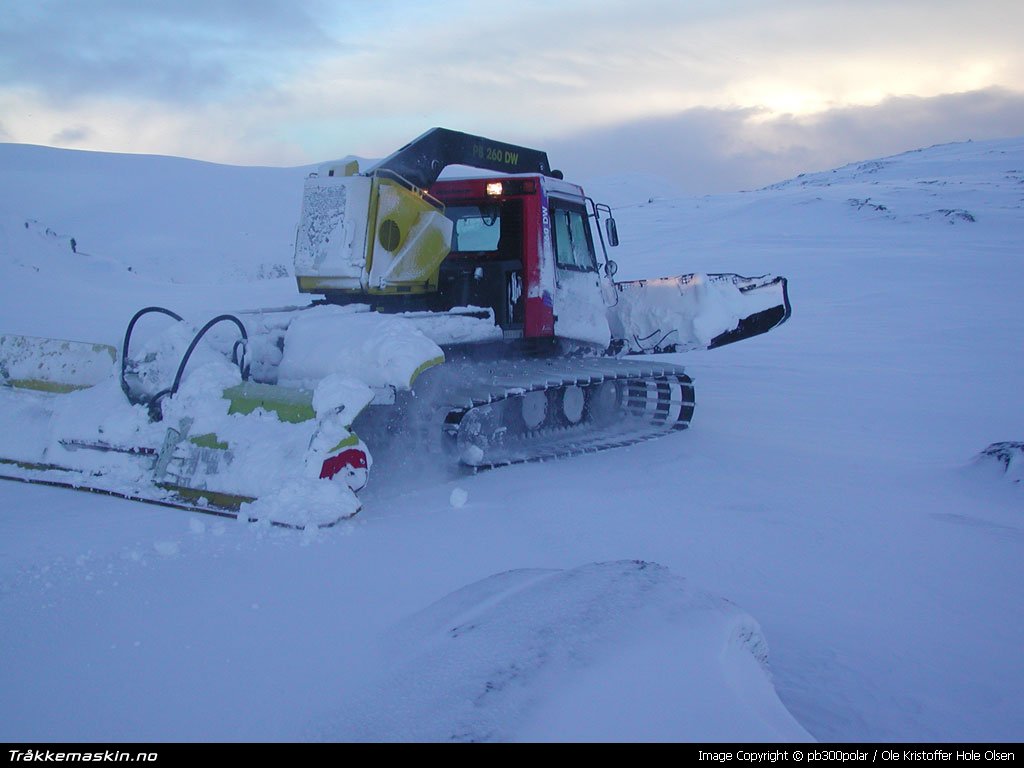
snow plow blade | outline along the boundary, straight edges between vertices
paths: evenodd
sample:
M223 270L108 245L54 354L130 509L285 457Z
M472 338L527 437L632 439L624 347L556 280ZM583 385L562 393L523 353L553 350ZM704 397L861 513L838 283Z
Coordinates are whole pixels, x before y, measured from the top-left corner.
M690 274L673 277L615 283L617 302L608 312L615 346L628 354L657 354L716 348L768 332L786 321L791 313L786 278L769 275L751 278L733 274Z

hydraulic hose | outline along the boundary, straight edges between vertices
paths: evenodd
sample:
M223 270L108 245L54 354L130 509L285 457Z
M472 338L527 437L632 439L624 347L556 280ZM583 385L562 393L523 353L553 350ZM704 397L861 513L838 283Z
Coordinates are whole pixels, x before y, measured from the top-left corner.
M242 380L246 381L249 377L249 364L246 358L246 349L248 341L248 334L242 322L234 315L222 314L210 320L196 333L179 363L172 385L150 396L141 396L132 392L126 381L126 370L130 340L135 325L140 318L148 313L162 313L182 322L182 317L169 309L153 306L142 309L133 316L126 331L122 352L121 375L121 386L131 404L148 406L152 420L159 422L162 418L161 400L167 396L172 396L177 393L186 367L196 347L209 330L221 322L230 322L236 326L241 336L232 346L232 363L238 365Z

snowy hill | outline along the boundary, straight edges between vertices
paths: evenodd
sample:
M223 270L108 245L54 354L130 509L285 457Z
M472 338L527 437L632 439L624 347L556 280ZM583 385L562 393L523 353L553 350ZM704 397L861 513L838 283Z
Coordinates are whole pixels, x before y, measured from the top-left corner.
M223 166L171 157L124 155L64 150L25 145L2 145L3 172L0 205L9 223L30 222L30 229L48 229L66 242L73 236L80 251L100 254L144 276L172 281L195 282L215 278L223 280L252 280L287 272L301 197L301 181L309 168L252 168ZM197 276L181 265L203 266Z
M277 281L290 289L275 291L266 281L290 275L295 226L301 200L301 183L309 168L241 168L168 157L106 154L10 144L0 146L0 280L20 289L5 297L7 311L22 319L5 323L5 331L65 336L70 324L90 337L116 339L134 310L145 303L167 301L168 282L185 286L178 293L188 298L209 295L209 304L220 309L225 287L237 286L248 307L253 296L294 301L289 281ZM55 319L33 329L22 324L27 313Z
M0 665L0 736L5 740L411 738L671 739L1016 740L1024 730L1019 638L1024 629L1024 501L1021 485L972 458L990 442L1024 440L1021 286L1024 275L1024 138L939 146L806 175L759 190L698 198L675 197L670 184L647 178L598 179L587 191L614 204L622 245L613 253L623 278L719 271L788 276L794 310L791 321L766 336L710 352L675 357L695 379L697 407L691 430L663 439L595 455L450 479L373 475L354 522L313 535L278 531L55 489L0 482L0 654L19 663ZM126 320L143 304L165 304L200 320L226 309L300 302L288 271L304 169L234 168L181 160L0 145L0 331L118 343ZM634 605L640 623L600 607ZM626 562L651 563L641 574Z
M646 195L620 205L620 218L638 221L646 233L659 235L667 243L681 240L683 246L700 246L699 257L716 257L723 249L738 250L747 242L760 249L777 243L787 248L808 243L814 248L837 241L852 245L882 243L889 247L922 247L934 242L1008 246L1019 241L1024 181L1024 154L1021 138L997 141L943 145L878 160L857 163L826 172L807 174L755 191L700 198L665 199L655 186L649 186L652 202L643 199ZM623 238L623 251L630 255L619 259L622 268L639 261L638 268L648 268L646 242ZM599 198L602 190L594 187L593 191Z

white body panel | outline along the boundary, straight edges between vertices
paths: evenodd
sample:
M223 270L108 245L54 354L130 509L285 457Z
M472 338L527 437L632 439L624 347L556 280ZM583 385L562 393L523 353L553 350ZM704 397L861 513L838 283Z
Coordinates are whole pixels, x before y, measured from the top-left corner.
M560 338L576 340L597 345L603 348L607 347L611 339L607 310L599 282L598 273L563 269L555 267L555 334Z
M306 179L301 216L296 237L295 256L295 272L297 278L308 277L320 279L322 286L353 290L366 287L365 266L367 223L372 180L362 176L338 176L316 175Z

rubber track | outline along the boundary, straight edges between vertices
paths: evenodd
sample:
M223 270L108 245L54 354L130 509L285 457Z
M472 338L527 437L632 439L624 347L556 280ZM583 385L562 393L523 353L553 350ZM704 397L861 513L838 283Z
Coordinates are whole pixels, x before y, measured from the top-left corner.
M622 390L617 419L608 424L596 424L585 419L578 424L528 430L514 435L506 445L488 446L479 462L462 462L473 469L484 469L595 452L633 444L687 428L692 417L694 403L692 382L681 366L644 360L609 358L560 358L554 359L499 361L487 363L465 363L459 379L475 383L448 393L444 431L450 444L457 445L466 427L466 418L479 408L505 404L513 408L512 400L530 392L558 390L573 386L584 388L607 382L618 382Z

